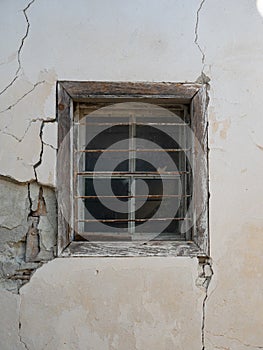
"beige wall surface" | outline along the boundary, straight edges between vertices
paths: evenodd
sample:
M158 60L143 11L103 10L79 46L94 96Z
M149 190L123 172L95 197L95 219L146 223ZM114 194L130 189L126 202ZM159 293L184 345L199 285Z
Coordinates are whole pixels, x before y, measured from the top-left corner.
M0 350L82 349L97 350L170 350L263 349L263 212L262 208L263 188L263 133L262 102L263 80L263 19L257 9L256 0L186 0L83 1L33 0L2 0L0 4L0 204ZM40 264L24 262L24 243L28 225L27 218L30 213L38 211L41 185L48 214L44 216L38 212L39 226L43 238L40 243L42 261L48 261L52 258L56 226L52 213L55 207L56 131L55 93L57 80L150 81L203 82L209 82L209 159L211 272L207 264L203 271L196 258L58 258L48 262L38 269L27 284L21 286L28 277L26 271L34 271Z

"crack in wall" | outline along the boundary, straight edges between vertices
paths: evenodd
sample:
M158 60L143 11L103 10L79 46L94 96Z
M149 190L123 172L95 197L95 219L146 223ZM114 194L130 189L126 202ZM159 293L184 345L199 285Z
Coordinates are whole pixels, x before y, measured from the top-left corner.
M40 119L32 119L30 120L28 125L21 138L20 138L13 134L4 130L0 130L1 133L9 136L13 138L18 142L22 142L30 128L33 123L41 121L45 123L52 123L56 122L56 119L46 120L42 118L38 118ZM50 144L46 143L43 140L43 144L49 146L55 150L58 150L55 147Z
M22 340L21 327L22 326L21 319L21 295L19 295L20 297L19 301L18 318L18 335L20 343L24 346L26 350L30 350L29 349L27 345L23 339Z
M41 143L41 148L40 152L39 159L33 166L36 182L39 183L37 173L37 168L42 164L42 160L44 149L44 145L50 146L51 147L55 150L58 151L53 146L48 144L43 141L43 130L46 123L52 123L56 122L56 119L51 119L53 120L42 120L42 123L40 129L39 135Z
M40 121L40 119L34 119L30 121L24 133L21 138L19 138L15 135L11 133L4 130L0 130L2 133L3 134L7 135L13 138L18 142L22 142L27 133L30 128L33 122L34 123Z
M195 34L195 38L194 42L198 48L202 56L201 57L203 66L201 74L203 73L205 61L205 53L201 47L199 43L199 36L198 32L200 19L200 13L206 0L202 0L197 11L196 16Z
M28 18L27 11L30 7L35 1L35 0L30 1L27 6L23 9L23 13L27 24L25 33L21 40L21 42L17 52L17 57L18 67L15 73L15 75L14 77L8 85L1 91L0 90L0 95L1 95L7 91L14 83L17 79L22 68L21 61L21 54L25 41L28 36L30 28L30 23Z
M10 105L5 109L0 111L0 115L1 114L12 109L14 107L22 100L28 95L35 90L36 87L46 82L44 81L46 80L41 80L43 81L40 81L34 84L32 88L18 99L16 102Z
M202 346L201 350L205 350L206 349L205 344L205 335L206 313L206 304L208 297L208 290L212 277L214 273L212 268L212 264L211 259L210 259L206 257L199 257L198 260L199 260L198 269L198 277L196 280L196 286L202 290L205 294L202 305L202 313L201 334L201 342Z
M43 140L43 129L46 123L56 123L56 118L50 119L36 118L38 119L31 119L28 124L23 134L20 138L14 134L8 131L4 130L0 130L0 133L7 135L11 137L17 141L19 143L21 143L24 139L33 123L40 122L42 122L40 126L39 136L41 144L41 147L38 161L34 164L33 165L34 177L32 180L23 182L16 179L10 176L6 175L1 175L0 173L0 178L4 179L8 178L11 181L18 184L26 184L30 182L31 183L35 181L39 184L37 173L37 169L42 163L42 159L44 151L44 145L49 147L56 151L57 151L57 148L56 148L52 145L44 141ZM46 185L44 186L51 187L53 186Z
M43 135L43 130L45 123L43 120L40 128L40 132L39 135L41 143L41 148L38 162L33 165L34 172L35 176L35 178L38 184L37 170L36 169L41 165L42 161L43 154L44 148L44 144L42 139Z
M212 331L207 331L207 333L208 333L214 337L218 337L227 339L234 342L237 342L242 345L246 347L252 348L255 349L263 349L263 346L246 343L235 337L228 336L227 333L223 334L219 334L211 332ZM211 339L208 340L212 343Z
M57 151L57 147L55 147L51 144L42 140L43 145L51 147L53 150ZM54 123L58 121L54 118L54 119L47 120L43 120L44 124L45 127L45 124L50 123Z
M42 141L44 145L50 147L54 150L57 151L57 148L56 148L52 145L43 141Z

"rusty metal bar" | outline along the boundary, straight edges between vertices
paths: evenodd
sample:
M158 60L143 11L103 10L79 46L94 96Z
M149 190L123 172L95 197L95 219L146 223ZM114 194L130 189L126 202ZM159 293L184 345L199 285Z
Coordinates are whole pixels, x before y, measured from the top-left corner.
M129 195L130 196L120 195L113 196L111 195L93 196L75 196L75 199L84 199L109 198L190 198L191 196L190 194L186 195L182 195L177 194L173 195L133 195L135 196Z
M115 152L186 152L191 150L191 148L186 148L188 149L102 149L84 150L75 150L75 152L80 153L96 153Z
M94 219L78 220L76 219L77 222L110 222L136 222L153 221L165 221L169 220L173 221L190 220L192 219L190 218L181 217L179 218L173 218L167 217L169 218L152 218L136 219L132 220L126 219Z
M102 172L97 172L99 171L93 172L87 172L83 171L85 172L77 172L76 175L81 176L91 176L93 177L102 175L109 176L141 176L148 177L151 175L175 175L190 174L190 172L188 171L168 172L133 172L135 173L129 172L106 172L108 171Z
M135 122L136 126L139 125L162 126L186 126L191 125L188 123L162 123L148 122L150 123L142 122ZM128 126L132 124L133 123L118 123L114 122L110 123L94 123L90 122L86 123L81 123L81 122L79 123L74 123L75 125L79 125L98 126Z

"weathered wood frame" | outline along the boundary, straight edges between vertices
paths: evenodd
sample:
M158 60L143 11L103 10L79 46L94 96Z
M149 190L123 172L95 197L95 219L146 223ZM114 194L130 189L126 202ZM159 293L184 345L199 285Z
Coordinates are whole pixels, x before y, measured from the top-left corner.
M58 131L58 148L70 131L73 121L73 102L102 101L113 100L117 102L132 100L150 100L164 99L172 103L189 103L191 108L191 123L193 132L201 147L202 153L194 144L194 167L193 171L195 191L194 207L199 213L193 232L193 236L191 241L121 242L72 242L73 233L70 224L64 219L60 207L58 207L58 256L99 256L103 257L110 256L177 256L204 257L209 256L208 211L208 180L207 111L208 97L205 85L193 83L165 83L125 82L86 82L58 81L57 86L57 109ZM72 205L73 196L72 191L72 166L71 151L73 139L71 134L64 143L65 157L58 157L57 170L57 191L58 201L68 213L69 222L73 220ZM63 197L63 203L59 200Z

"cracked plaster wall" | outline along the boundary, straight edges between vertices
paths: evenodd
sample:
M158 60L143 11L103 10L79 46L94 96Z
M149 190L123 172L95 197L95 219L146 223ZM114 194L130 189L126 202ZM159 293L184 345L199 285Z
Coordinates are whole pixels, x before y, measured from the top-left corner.
M97 349L163 349L204 350L225 349L238 350L263 348L262 251L263 238L262 201L263 194L262 181L263 152L261 91L263 87L262 45L263 23L253 0L151 1L100 1L45 1L2 0L0 15L0 191L1 195L0 214L0 273L1 297L0 350L23 349ZM202 81L207 75L210 79L209 131L210 220L211 262L204 262L189 258L97 259L56 259L45 264L34 273L30 282L20 288L34 270L52 257L56 234L55 199L56 122L55 117L55 80L174 81ZM39 243L37 251L26 251L26 237L30 227ZM35 254L35 262L25 261L27 253L31 256Z

